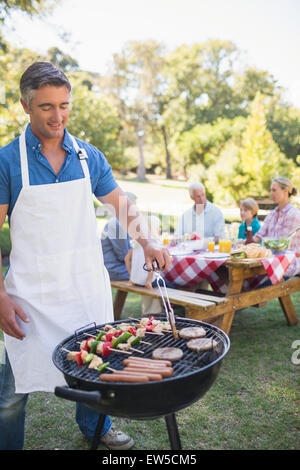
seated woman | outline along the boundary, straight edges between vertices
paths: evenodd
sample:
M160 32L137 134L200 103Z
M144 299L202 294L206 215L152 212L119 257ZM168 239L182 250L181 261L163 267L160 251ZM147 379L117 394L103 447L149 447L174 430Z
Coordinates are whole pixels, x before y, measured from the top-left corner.
M272 180L270 196L277 205L277 207L270 212L265 219L263 225L253 238L255 242L260 243L264 237L270 237L279 238L283 236L285 237L292 231L299 227L300 227L300 210L293 205L290 200L291 196L295 196L297 194L297 190L289 179L285 177L277 177ZM300 258L297 258L290 266L286 272L285 275L290 277L300 273ZM292 237L291 249L300 252L300 230Z
M251 227L253 236L257 233L261 226L259 220L258 222L257 216L259 208L257 203L253 198L248 198L241 201L240 206L240 214L242 222L239 227L238 239L247 239L247 227Z

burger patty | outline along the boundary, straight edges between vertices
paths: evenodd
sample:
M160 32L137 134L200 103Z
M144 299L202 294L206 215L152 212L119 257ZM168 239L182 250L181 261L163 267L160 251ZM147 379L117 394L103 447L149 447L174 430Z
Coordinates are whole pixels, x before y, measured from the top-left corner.
M198 353L202 351L205 351L213 349L217 346L217 341L211 338L195 338L187 342L187 347L192 350Z
M183 356L183 352L180 348L172 347L166 347L162 348L158 348L152 351L152 357L153 359L157 359L170 360L171 362L180 360Z
M184 339L188 340L194 338L204 337L206 334L206 332L204 328L202 327L188 327L181 329L179 332L179 336Z

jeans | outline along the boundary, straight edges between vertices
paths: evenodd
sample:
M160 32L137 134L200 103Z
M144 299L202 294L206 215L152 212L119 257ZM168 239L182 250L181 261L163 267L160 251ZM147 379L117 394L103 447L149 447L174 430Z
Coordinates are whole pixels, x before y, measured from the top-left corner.
M9 360L6 353L4 364L0 365L0 450L22 450L24 445L25 417L25 409L28 397L28 394L16 394L14 378ZM80 403L76 403L76 421L83 435L88 439L93 438L100 414L85 405ZM111 422L109 416L106 416L101 435L107 434L111 427Z
M159 280L156 279L152 282L152 286L153 288L158 287L158 284L162 287L164 287L163 281L160 278ZM171 288L175 289L177 288L174 284L170 283L167 279L164 279L165 284L167 288Z

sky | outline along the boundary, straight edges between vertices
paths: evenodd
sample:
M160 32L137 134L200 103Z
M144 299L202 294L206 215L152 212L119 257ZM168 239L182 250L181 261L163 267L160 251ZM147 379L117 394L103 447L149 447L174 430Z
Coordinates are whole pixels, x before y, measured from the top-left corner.
M13 45L32 49L42 53L46 52L49 47L56 46L76 59L82 69L98 72L104 74L114 53L119 53L129 40L141 41L153 39L164 44L168 50L172 50L179 45L199 43L211 39L232 40L241 52L241 66L253 66L271 73L281 86L286 89L285 97L288 102L300 108L300 62L299 58L300 36L300 0L108 0L61 0L51 14L41 20L35 17L31 19L23 14L15 12L7 22L8 29L6 37ZM63 32L67 33L68 42L62 39Z

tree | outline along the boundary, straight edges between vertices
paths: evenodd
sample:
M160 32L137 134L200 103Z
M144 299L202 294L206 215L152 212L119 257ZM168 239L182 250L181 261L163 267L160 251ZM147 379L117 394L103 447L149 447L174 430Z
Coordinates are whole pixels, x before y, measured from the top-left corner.
M209 181L208 185L209 189L213 188L218 199L228 202L238 201L243 198L251 196L254 197L260 197L269 196L271 179L278 175L290 177L296 182L299 178L299 172L292 160L287 158L279 149L266 125L266 108L263 95L258 92L251 106L251 113L248 118L245 129L240 140L237 135L228 141L222 150L216 163L209 168L207 175Z
M242 105L244 104L247 110L248 105L254 100L258 92L265 96L272 96L276 93L279 93L280 89L277 85L276 81L272 74L266 71L258 69L254 67L250 67L245 70L240 74L236 74L234 87L236 95L240 97L240 101Z
M267 129L266 120L265 108L262 94L257 93L252 105L251 114L248 119L248 125L244 134L240 153L241 161L241 173L248 176L246 184L249 193L253 195L259 195L263 196L269 194L269 190L271 179L278 174L282 176L289 176L292 169L291 163L280 150L278 146L273 139L269 130Z
M72 57L62 51L57 47L52 47L48 49L47 54L47 60L58 67L62 69L66 73L71 71L78 70L79 66L78 62Z
M80 75L77 74L76 79L72 80L73 87L72 96L72 107L69 119L68 128L71 133L99 148L105 155L110 164L115 168L122 169L125 165L123 151L118 141L120 122L116 108L113 104L107 97L96 94L93 90L89 90L87 86L82 85Z
M138 173L138 179L142 181L146 179L146 173L144 155L144 145L150 121L155 117L155 104L153 98L160 82L160 71L162 63L162 46L154 41L148 41L140 43L135 41L127 43L121 53L114 55L112 67L112 72L107 82L108 88L113 97L121 117L124 122L133 130L139 154Z
M276 102L270 106L267 115L267 124L268 128L271 132L274 139L282 152L296 163L297 159L300 154L300 110L289 105Z
M23 11L29 15L40 14L46 13L52 11L59 1L60 0L0 0L0 16L3 17L8 14L13 10L18 10Z

